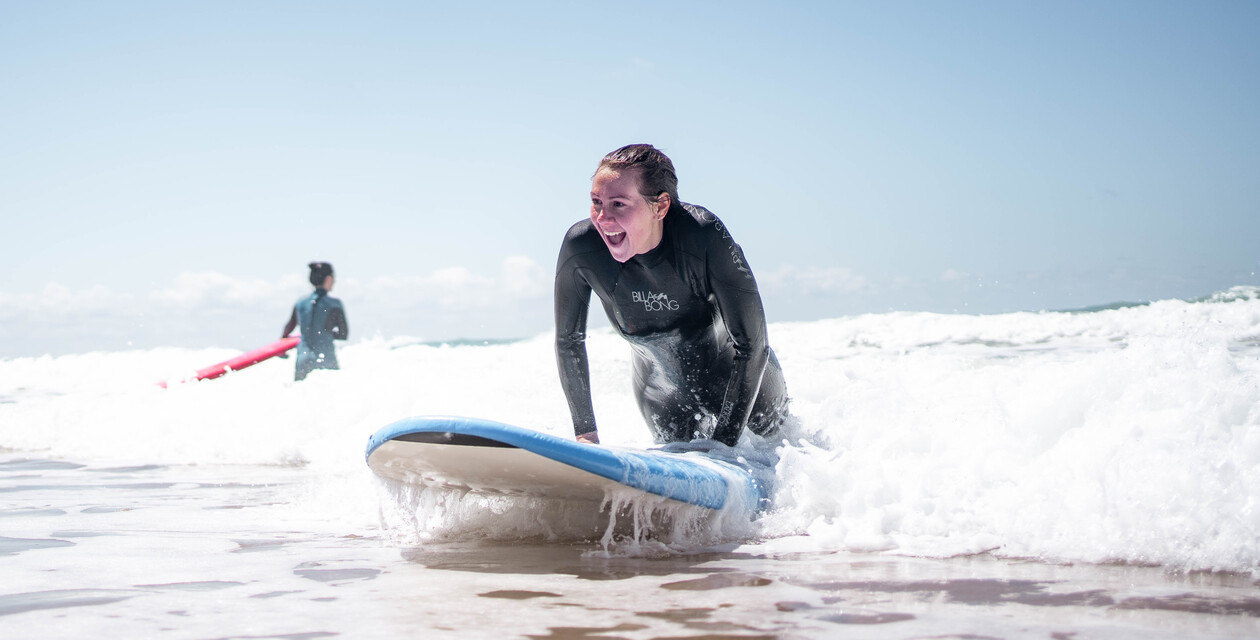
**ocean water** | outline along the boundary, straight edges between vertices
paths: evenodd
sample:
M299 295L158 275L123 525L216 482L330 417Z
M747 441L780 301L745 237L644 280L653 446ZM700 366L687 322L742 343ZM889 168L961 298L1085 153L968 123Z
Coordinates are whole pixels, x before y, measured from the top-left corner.
M341 368L292 382L292 360L274 359L215 380L156 386L238 353L235 349L164 349L0 360L0 635L6 638L99 636L192 638L321 637L659 637L1260 637L1260 289L1242 286L1193 301L1170 300L1066 312L960 315L889 313L770 325L770 339L787 376L794 419L775 442L747 436L737 448L746 456L776 456L774 507L756 519L618 503L613 509L416 491L382 482L364 466L367 436L395 419L424 414L474 415L564 436L572 433L548 335L494 343L429 344L405 337L372 337L339 348ZM629 348L607 328L589 336L595 406L603 442L611 446L652 446L630 394Z

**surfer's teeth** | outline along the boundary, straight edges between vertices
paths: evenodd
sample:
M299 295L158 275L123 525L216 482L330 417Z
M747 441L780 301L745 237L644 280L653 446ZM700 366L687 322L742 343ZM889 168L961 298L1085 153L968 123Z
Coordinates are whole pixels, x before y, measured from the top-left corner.
M606 237L614 238L618 236L622 235L626 232L622 232L621 231L617 232L605 232Z

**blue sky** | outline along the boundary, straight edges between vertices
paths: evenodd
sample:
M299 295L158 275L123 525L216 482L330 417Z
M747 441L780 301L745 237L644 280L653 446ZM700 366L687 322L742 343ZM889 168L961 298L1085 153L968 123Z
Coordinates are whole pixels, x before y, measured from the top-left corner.
M651 142L670 154L679 170L681 199L709 207L729 225L757 274L772 323L895 310L977 313L1076 308L1112 302L1194 297L1260 280L1260 4L1245 2L532 3L292 2L0 2L0 357L163 346L256 346L278 335L312 259L334 262L354 335L432 339L533 336L551 329L550 278L560 238L570 224L586 215L590 175L603 153L630 142Z

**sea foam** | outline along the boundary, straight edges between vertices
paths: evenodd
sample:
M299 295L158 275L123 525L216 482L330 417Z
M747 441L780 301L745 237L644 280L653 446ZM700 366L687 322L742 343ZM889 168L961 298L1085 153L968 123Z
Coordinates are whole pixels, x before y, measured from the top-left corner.
M1069 562L1127 562L1190 570L1257 571L1260 558L1260 292L1241 286L1197 301L1169 300L1093 311L964 315L899 312L770 325L770 340L786 373L794 414L777 449L774 504L746 535L755 540L795 538L794 547L945 557L981 553ZM302 466L321 480L292 497L296 509L319 509L324 520L351 530L379 525L380 482L366 470L363 457L367 436L391 421L422 414L470 415L562 435L572 433L549 334L507 343L442 345L377 336L339 347L340 371L317 371L301 384L292 381L292 361L275 359L216 380L159 387L155 384L240 353L232 349L164 349L0 360L0 446L36 457L100 464ZM589 336L595 406L603 442L621 446L653 446L631 395L629 349L606 328ZM526 519L499 520L465 514L468 528L443 529L443 535L539 536ZM748 455L760 455L765 444L746 439L739 445Z

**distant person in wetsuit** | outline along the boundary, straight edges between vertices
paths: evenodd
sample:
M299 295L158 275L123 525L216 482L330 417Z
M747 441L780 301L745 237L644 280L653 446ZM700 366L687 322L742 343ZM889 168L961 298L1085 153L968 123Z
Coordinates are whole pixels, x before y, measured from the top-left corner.
M572 225L559 250L554 293L557 360L578 441L599 443L589 384L589 365L585 339L590 294L596 293L611 323L631 345L634 391L642 414L658 443L710 438L734 446L745 427L760 435L772 435L787 416L788 399L782 370L767 342L764 312L758 288L742 252L720 220L707 210L678 200L676 175L671 159L651 145L629 145L605 155L592 179L590 218Z
M348 326L342 301L328 295L335 282L332 264L324 262L313 262L309 264L310 270L309 280L316 288L312 293L298 300L284 329L282 337L288 337L296 327L300 327L301 340L298 346L295 367L295 381L302 381L314 369L339 369L334 346L334 340L346 340L348 336Z

